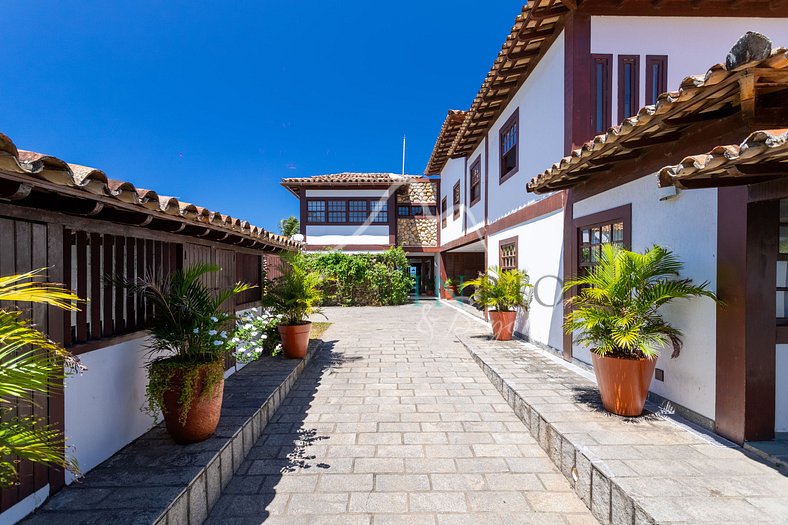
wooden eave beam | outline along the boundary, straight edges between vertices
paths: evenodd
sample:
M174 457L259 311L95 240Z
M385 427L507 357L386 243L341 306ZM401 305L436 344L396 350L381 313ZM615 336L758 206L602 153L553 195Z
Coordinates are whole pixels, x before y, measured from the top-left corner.
M569 12L569 8L562 4L560 5L554 5L550 7L546 8L542 8L532 9L529 13L529 19L534 20L541 20L547 18L556 17L561 16Z

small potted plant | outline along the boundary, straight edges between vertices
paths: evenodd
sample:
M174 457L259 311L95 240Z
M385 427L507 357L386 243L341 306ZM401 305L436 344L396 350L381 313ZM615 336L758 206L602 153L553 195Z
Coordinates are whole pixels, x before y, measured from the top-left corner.
M445 298L450 299L457 297L457 286L451 278L447 278L444 283L444 290Z
M507 341L512 339L518 307L527 312L531 298L529 278L526 272L514 269L499 272L496 267L491 267L486 274L481 274L477 279L466 282L462 285L462 290L468 287L474 287L471 302L476 305L488 309L493 333L493 339Z
M672 358L678 357L682 344L682 332L665 321L659 310L664 305L677 299L704 296L717 301L716 295L707 289L708 282L695 286L690 279L680 279L678 275L683 266L671 252L659 246L654 246L641 255L609 244L602 247L599 263L591 268L586 275L567 282L564 289L579 288L578 294L566 302L569 311L565 320L565 331L576 334L575 341L590 347L594 369L603 404L606 410L622 416L639 416L643 410L660 349L668 345L673 347Z
M312 324L309 320L309 315L321 313L318 305L322 298L320 287L322 279L320 274L306 270L299 262L298 257L291 256L284 259L282 264L283 268L281 275L271 283L263 302L280 316L280 321L278 329L285 358L296 359L303 359L307 353Z
M239 283L231 288L214 292L203 283L203 275L220 270L218 266L210 264L199 264L163 277L149 276L131 281L115 279L133 294L141 296L155 308L155 315L148 328L151 336L148 344L153 360L147 364L149 382L146 388L147 410L152 414L162 413L169 434L179 444L195 443L206 439L214 433L219 421L222 402L224 381L224 359L230 347L227 343L230 334L233 316L222 310L222 305L234 295L250 289L250 285Z

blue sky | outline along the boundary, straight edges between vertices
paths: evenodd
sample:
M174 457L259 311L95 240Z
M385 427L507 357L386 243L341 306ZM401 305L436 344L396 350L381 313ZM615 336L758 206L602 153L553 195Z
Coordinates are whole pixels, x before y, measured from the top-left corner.
M401 171L401 135L408 134L407 173L422 173L447 110L468 108L523 4L509 0L480 3L476 0L403 0L387 3L364 1L165 1L139 0L132 2L81 0L77 2L22 0L3 1L3 69L0 75L1 129L21 148L50 154L70 162L102 168L109 176L242 218L275 232L281 217L297 213L297 200L279 185L279 178L345 171Z

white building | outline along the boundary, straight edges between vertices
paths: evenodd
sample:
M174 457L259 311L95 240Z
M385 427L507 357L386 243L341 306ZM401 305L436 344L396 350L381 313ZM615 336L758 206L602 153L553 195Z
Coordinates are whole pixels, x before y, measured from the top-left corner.
M604 135L611 125L638 113L639 108L678 96L661 94L681 86L686 91L702 80L683 78L708 71L710 65L723 61L730 48L747 30L766 34L777 43L788 42L788 6L771 2L669 2L635 2L536 0L524 6L474 101L468 111L450 111L444 122L425 173L440 176L441 240L439 260L441 278L470 279L489 265L526 269L537 291L530 313L518 319L517 332L531 341L560 353L566 359L590 364L590 354L563 333L562 282L589 261L581 261L583 235L610 232L621 243L639 251L657 242L671 248L686 264L685 275L725 293L720 278L720 197L716 189L695 190L663 202L654 175L660 168L722 144L737 144L760 127L786 127L786 115L776 108L782 99L772 94L786 78L779 75L763 88L763 109L743 118L742 104L714 90L724 108L711 105L706 115L698 116L691 105L683 108L689 127L660 120L661 130L648 129L639 139L620 139L618 128ZM734 342L719 329L722 318L726 327L738 326L710 302L697 301L673 307L668 315L685 333L685 352L677 359L660 358L653 393L672 401L684 414L736 441L771 438L776 430L788 430L788 408L774 394L788 389L788 364L783 345L741 374L732 370L755 352L756 344L740 334L736 349L719 347ZM567 154L560 182L525 184ZM571 152L598 134L590 159L575 166L579 155ZM641 125L662 115L660 105L656 116L644 115ZM773 349L778 341L757 341ZM744 87L735 96L749 97Z

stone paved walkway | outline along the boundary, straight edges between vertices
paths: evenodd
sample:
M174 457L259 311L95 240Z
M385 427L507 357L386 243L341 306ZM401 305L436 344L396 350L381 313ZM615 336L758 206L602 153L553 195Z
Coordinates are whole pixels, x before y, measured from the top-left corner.
M384 308L327 309L332 326L322 338L327 341L281 406L215 506L207 524L389 524L516 524L520 523L578 525L596 523L590 512L454 335L454 328L473 329L475 321L433 301L418 305Z

